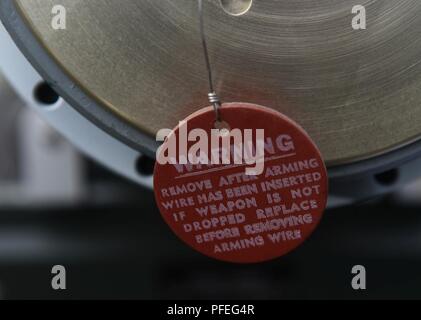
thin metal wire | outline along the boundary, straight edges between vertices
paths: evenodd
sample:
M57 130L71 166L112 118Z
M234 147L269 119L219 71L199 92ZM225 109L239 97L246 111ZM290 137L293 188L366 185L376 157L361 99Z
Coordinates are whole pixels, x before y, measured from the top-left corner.
M200 25L200 31L205 60L208 75L209 87L210 91L208 95L209 102L213 105L215 112L216 117L216 121L221 121L220 112L221 102L215 90L213 79L213 74L211 65L206 37L204 18L203 0L198 0L199 19Z

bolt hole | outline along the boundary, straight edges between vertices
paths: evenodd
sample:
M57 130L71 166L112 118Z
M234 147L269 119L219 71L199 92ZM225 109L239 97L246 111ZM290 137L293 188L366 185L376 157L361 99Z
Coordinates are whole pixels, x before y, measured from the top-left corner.
M394 184L398 181L399 176L399 172L398 169L392 169L375 175L375 178L378 183L384 186L390 186Z
M235 16L240 16L245 14L249 11L252 6L253 2L253 0L220 0L220 3L224 11L229 14Z
M35 87L34 92L34 96L36 100L40 103L44 105L52 105L56 103L59 99L59 95L55 92L47 82L42 82Z
M135 163L136 170L140 175L145 176L152 176L154 171L155 164L155 160L151 158L144 155L141 155L136 161L136 165Z

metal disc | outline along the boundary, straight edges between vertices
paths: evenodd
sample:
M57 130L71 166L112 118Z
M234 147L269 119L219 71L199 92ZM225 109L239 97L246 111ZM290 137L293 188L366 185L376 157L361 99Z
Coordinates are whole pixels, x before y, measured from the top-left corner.
M218 91L224 102L239 101L265 105L284 113L303 126L319 146L328 165L346 164L380 155L418 140L421 133L421 63L421 2L417 0L294 0L275 0L255 1L244 15L231 15L216 1L206 1L206 18L210 53ZM104 129L137 147L152 149L155 132L162 128L174 128L179 121L195 111L198 105L206 106L207 81L198 29L197 2L189 0L94 0L86 1L64 0L2 0L1 14L11 30L19 28L17 21L22 19L41 44L43 49L89 98L83 100L74 98L73 106L88 116ZM52 7L57 4L67 8L67 30L56 31L51 27ZM367 30L353 30L351 23L353 16L351 10L354 5L365 5L367 12ZM69 95L74 88L65 87L65 82L57 81L56 86ZM35 49L26 44L26 55L39 56ZM19 8L17 17L10 10L16 4Z

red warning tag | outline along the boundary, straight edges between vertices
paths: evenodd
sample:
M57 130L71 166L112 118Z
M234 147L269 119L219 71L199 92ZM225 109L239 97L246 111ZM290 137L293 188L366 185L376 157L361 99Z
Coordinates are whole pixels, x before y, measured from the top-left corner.
M171 131L158 151L154 179L156 200L163 217L176 235L193 248L208 256L225 261L241 263L252 263L265 261L284 255L299 246L316 228L326 207L328 190L327 172L319 150L302 128L289 118L271 109L256 105L243 103L231 103L222 105L220 112L221 118L230 128L215 130L215 113L211 106L193 114Z

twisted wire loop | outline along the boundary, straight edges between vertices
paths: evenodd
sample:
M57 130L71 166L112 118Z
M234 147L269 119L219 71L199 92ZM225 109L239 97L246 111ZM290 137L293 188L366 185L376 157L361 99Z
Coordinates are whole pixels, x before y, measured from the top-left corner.
M215 111L216 121L220 122L221 120L220 112L221 102L214 88L212 68L211 66L207 43L206 39L206 35L204 23L204 19L203 0L198 0L199 17L200 27L200 31L202 42L203 49L205 60L208 75L209 87L209 91L208 98Z
M219 97L215 92L212 92L208 94L209 101L214 108L215 113L216 117L216 121L220 122L221 120L220 111L221 103Z

